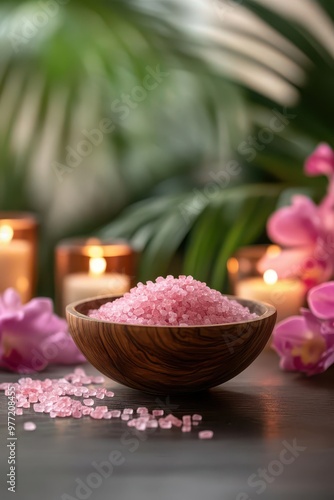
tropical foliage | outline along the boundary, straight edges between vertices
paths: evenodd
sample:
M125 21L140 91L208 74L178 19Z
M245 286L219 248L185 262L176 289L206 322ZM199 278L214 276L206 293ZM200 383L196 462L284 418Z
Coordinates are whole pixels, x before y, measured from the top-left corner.
M41 2L2 2L0 16L0 153L0 204L5 209L32 209L40 212L44 226L43 266L49 266L52 247L60 237L71 234L95 233L108 237L129 238L142 253L139 278L144 279L175 270L191 274L218 288L223 288L226 282L226 259L238 246L264 239L266 219L278 203L288 202L292 190L303 189L318 198L324 192L324 183L304 178L302 171L303 160L320 140L333 143L332 124L333 53L322 37L305 23L301 6L300 17L276 10L274 1L261 2L251 0L218 2L160 0L156 2L117 0L108 2L84 0L65 3L53 0L43 3L57 7L43 15L47 22L42 26ZM108 118L116 126L88 155L72 156L86 136ZM147 91L144 100L131 101L120 115L119 100L124 105L124 95L135 95L149 73L158 68L166 75L152 91ZM334 14L333 4L324 0L311 3L330 31ZM250 18L248 23L228 22L236 14Z

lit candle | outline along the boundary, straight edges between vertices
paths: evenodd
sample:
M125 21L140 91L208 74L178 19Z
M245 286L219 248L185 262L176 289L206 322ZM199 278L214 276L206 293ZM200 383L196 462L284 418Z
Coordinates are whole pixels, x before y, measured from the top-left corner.
M31 264L33 256L31 244L27 241L19 239L14 239L14 230L9 224L0 224L0 293L11 287L16 289L20 294L23 303L28 301L32 293L31 274Z
M117 273L106 273L107 262L105 258L99 256L102 250L97 247L91 248L91 254L96 255L89 259L89 273L75 273L67 275L64 279L63 288L63 307L73 302L100 295L121 295L129 291L130 285L130 278L125 275Z
M261 301L270 303L276 307L278 314L277 322L290 316L298 315L301 307L303 306L305 294L305 289L302 283L296 279L278 279L276 271L272 269L269 269L264 272L263 277L254 277L242 279L236 283L235 288L236 295L242 298Z

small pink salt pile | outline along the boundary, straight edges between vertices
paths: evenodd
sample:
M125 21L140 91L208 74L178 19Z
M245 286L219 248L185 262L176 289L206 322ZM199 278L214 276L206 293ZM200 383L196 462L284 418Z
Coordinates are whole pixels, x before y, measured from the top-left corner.
M88 417L98 420L122 419L129 427L133 427L140 431L157 428L164 429L181 428L181 432L190 432L193 426L198 425L202 419L201 415L185 415L180 419L171 413L164 417L164 410L160 408L153 409L151 413L147 407L139 407L135 409L126 407L122 410L109 408L108 405L98 405L96 400L114 397L114 393L99 385L104 383L104 376L89 377L82 368L76 368L73 372L60 379L51 379L39 380L28 377L19 379L17 383L0 383L0 391L4 391L7 396L13 394L13 387L15 388L16 406L16 416L23 415L24 409L28 414L32 410L36 413L48 414L50 418L61 418L70 417L78 419ZM200 431L198 435L199 439L212 439L213 431ZM35 422L25 422L24 430L33 432L36 428Z
M145 285L140 283L121 298L103 305L97 310L89 310L89 316L100 320L121 323L157 326L183 326L224 324L255 319L258 315L250 313L249 309L244 307L237 302L229 299L218 291L210 289L205 283L196 280L189 276L180 276L176 279L171 275L166 278L158 277L155 282L149 281Z

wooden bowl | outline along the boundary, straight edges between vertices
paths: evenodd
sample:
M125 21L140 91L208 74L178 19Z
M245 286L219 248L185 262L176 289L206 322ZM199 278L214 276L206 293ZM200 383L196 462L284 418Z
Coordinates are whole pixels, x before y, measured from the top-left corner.
M66 307L66 313L70 332L76 344L91 364L108 377L129 387L155 394L167 394L201 391L218 385L234 377L246 368L260 353L269 339L275 324L277 313L275 307L264 303L230 297L259 315L258 319L242 322L208 326L175 327L132 325L108 322L95 319L87 316L89 310L98 308L103 304L119 297L102 296L74 303Z

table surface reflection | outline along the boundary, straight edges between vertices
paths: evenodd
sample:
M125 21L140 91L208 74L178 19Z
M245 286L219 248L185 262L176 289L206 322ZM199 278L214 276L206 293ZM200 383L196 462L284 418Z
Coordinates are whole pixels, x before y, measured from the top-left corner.
M29 412L16 417L17 437L17 486L15 496L7 491L6 481L7 465L7 399L1 392L1 499L12 498L28 500L71 500L75 499L108 500L250 500L258 498L273 500L285 498L296 500L333 500L334 494L334 369L311 379L279 371L276 354L266 350L249 368L233 380L208 392L191 396L161 397L146 395L119 385L108 379L106 385L116 393L110 404L114 408L145 406L150 408L163 407L177 415L199 413L203 415L203 422L198 429L212 429L215 434L211 441L199 441L196 428L190 433L181 433L180 429L166 430L152 430L142 433L128 428L126 423L118 420L66 419L51 419L46 415ZM107 461L118 450L121 464L105 470L105 477L90 474L97 472L93 464ZM67 367L51 369L36 378L59 377L69 372ZM38 425L35 432L23 432L23 422L32 420ZM18 376L1 372L0 382L17 380ZM96 371L88 364L87 371L92 374Z

